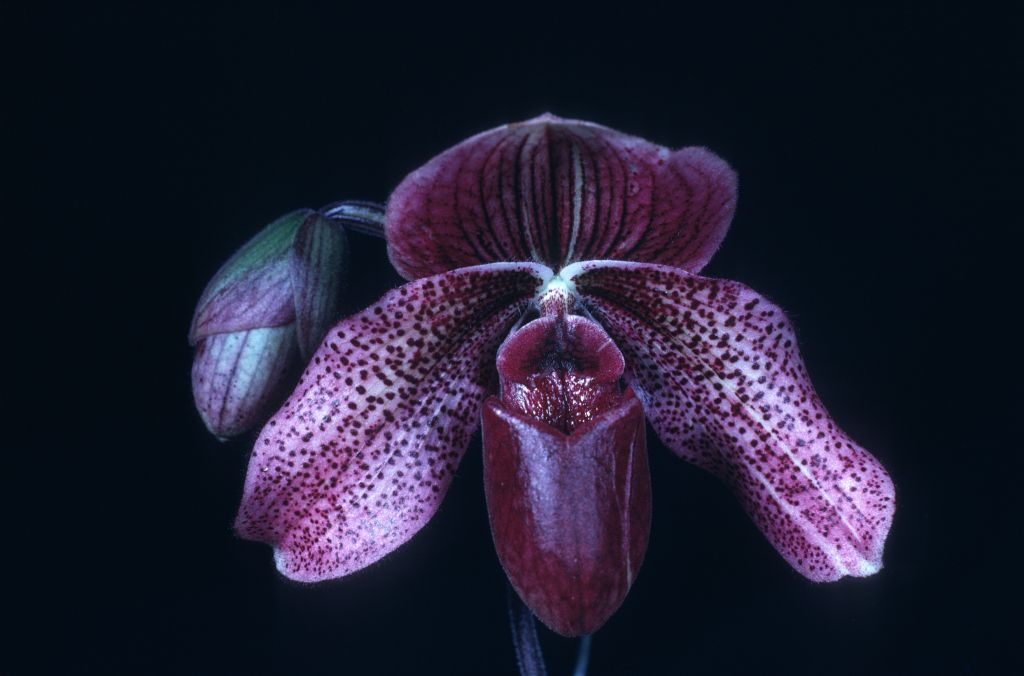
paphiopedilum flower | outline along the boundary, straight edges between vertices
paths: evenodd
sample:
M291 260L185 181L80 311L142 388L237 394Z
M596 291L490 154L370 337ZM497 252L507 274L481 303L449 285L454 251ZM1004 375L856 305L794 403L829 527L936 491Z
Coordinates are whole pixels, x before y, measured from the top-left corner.
M594 124L544 116L482 133L448 150L408 176L389 198L385 226L390 259L409 282L330 330L291 397L260 433L250 463L236 530L244 537L271 543L282 574L309 582L341 577L371 564L408 540L435 514L473 434L482 421L486 502L498 555L516 592L543 622L565 636L589 633L600 627L622 602L644 557L650 525L650 483L645 444L645 418L668 449L722 478L778 552L798 571L815 582L878 572L894 508L893 484L880 463L839 429L816 396L797 349L793 326L779 307L740 283L699 276L725 235L736 204L736 176L724 161L701 147L672 151Z
M195 403L207 428L219 437L232 437L266 421L292 385L300 366L308 360L330 326L337 320L339 293L349 247L343 227L329 218L310 209L301 209L278 218L253 237L220 268L204 290L194 314L189 339L196 349L193 363L192 382Z

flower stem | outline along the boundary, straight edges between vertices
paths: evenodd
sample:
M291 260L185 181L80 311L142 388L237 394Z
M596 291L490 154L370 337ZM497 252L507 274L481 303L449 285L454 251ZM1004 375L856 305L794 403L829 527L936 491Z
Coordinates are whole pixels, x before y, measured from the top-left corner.
M536 628L535 617L509 584L507 591L510 624L514 648L521 676L548 676ZM586 676L589 663L592 635L583 635L580 640L573 676Z
M384 238L384 206L375 202L352 200L345 200L322 207L319 212L325 217L343 225L349 231Z
M513 643L521 676L548 676L536 630L535 619L532 613L525 605L509 584L507 591L510 624Z
M592 635L589 634L581 636L573 676L586 676L590 657L590 652L592 639Z

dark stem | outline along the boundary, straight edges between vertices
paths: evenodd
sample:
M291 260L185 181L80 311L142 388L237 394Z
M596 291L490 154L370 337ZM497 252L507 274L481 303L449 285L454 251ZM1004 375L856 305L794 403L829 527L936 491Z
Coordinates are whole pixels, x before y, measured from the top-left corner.
M521 676L546 676L547 672L537 634L534 616L521 600L509 584L507 593L510 623L513 643Z
M590 657L590 652L592 639L592 635L588 634L581 637L575 667L573 672L573 676L586 676Z
M521 676L546 676L547 672L536 629L535 617L509 584L507 591L510 624L514 648ZM592 635L583 635L580 640L573 676L586 676L589 663Z
M384 206L374 202L354 200L346 200L344 201L336 202L321 208L318 212L325 217L343 225L349 231L384 238Z

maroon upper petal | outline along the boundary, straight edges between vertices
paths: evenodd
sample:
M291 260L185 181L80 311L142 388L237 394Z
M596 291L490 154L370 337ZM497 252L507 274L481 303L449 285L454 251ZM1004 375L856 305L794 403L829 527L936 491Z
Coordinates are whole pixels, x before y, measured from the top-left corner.
M612 261L583 262L562 273L573 282L583 301L623 351L650 421L665 444L682 457L715 473L732 487L754 520L784 558L801 573L817 582L871 574L881 569L883 547L895 509L893 482L880 463L836 426L814 391L799 354L793 328L781 309L740 283L699 277L671 267Z
M409 280L455 268L497 261L535 261L557 270L576 260L617 259L668 264L695 272L704 267L724 237L736 205L736 175L724 161L703 148L690 147L674 151L595 124L545 115L522 123L511 124L474 136L441 154L405 178L391 196L387 207L385 229L392 263Z
M378 303L336 325L327 335L291 397L263 429L251 457L236 528L241 536L274 544L278 569L293 580L316 581L339 577L371 564L409 539L434 515L479 420L482 398L493 377L495 349L550 272L536 265L500 263L453 271L407 284L386 294Z

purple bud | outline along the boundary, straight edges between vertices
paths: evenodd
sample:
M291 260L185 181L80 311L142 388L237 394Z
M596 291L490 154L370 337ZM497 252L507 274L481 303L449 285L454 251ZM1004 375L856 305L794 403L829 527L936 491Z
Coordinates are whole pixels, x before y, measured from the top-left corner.
M221 267L204 291L197 306L190 332L190 342L196 349L192 372L193 393L197 407L209 431L222 438L235 436L265 421L293 384L296 371L316 348L337 316L340 286L347 263L347 240L343 229L314 211L306 209L289 213L270 224L243 246Z

